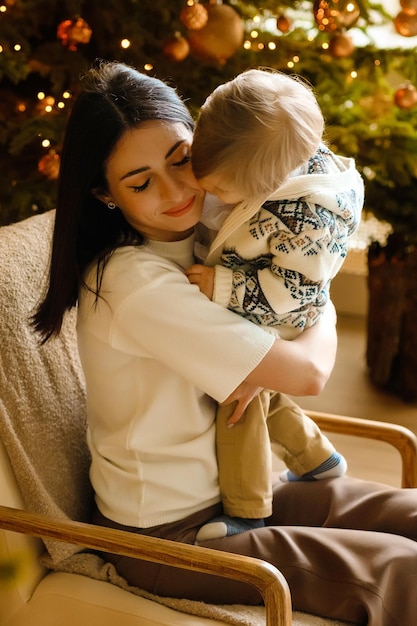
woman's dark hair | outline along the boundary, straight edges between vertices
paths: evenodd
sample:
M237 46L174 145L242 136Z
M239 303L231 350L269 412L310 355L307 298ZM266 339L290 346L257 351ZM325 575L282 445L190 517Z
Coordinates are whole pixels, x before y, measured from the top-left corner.
M93 190L106 191L105 164L116 144L125 131L136 127L142 122L149 120L161 120L175 123L180 122L193 131L193 120L187 108L174 88L158 79L150 77L122 63L103 61L98 61L81 80L82 91L74 103L66 131L61 158L57 203L48 286L46 294L32 318L33 327L40 333L43 343L60 331L64 313L76 305L85 270L90 263L97 261L96 294L98 298L102 272L111 253L118 247L126 245L139 245L144 243L144 237L130 226L119 210L108 210L103 203L93 195Z

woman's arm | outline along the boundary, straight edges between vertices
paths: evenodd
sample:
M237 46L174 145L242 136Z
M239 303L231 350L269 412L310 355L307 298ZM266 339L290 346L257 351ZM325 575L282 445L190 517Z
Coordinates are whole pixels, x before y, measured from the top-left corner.
M126 248L114 255L107 266L102 289L106 296L102 306L98 306L95 314L110 338L114 348L133 357L152 358L171 369L219 402L225 402L244 381L257 387L268 388L295 395L310 395L320 392L333 366L336 344L334 311L331 306L316 328L306 331L293 341L280 340L251 322L211 301L189 282L185 275L169 262L146 251ZM82 309L88 318L90 299L86 293ZM129 266L129 272L120 270Z
M337 349L336 314L333 304L329 302L321 319L313 326L306 330L293 340L289 341L277 338L271 348L260 362L246 378L246 383L298 396L309 395L318 395L324 387L333 369Z
M262 388L267 388L296 395L316 395L321 392L333 368L336 352L337 343L336 326L336 313L333 305L330 301L325 313L316 325L308 329L292 341L277 339L267 354L259 364L221 405L226 405L235 402L236 406L228 421L229 428L239 421L251 400L260 392ZM296 375L302 370L303 376Z

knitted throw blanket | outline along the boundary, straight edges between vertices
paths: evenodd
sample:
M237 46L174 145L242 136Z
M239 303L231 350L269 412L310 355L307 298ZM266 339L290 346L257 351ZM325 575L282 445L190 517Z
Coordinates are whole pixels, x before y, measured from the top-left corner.
M90 459L85 437L86 417L84 380L78 356L75 326L75 310L66 315L61 334L42 346L30 325L29 319L41 297L45 285L54 215L52 211L0 229L0 436L8 455L27 509L53 517L67 517L81 521L88 521L93 500L88 474ZM53 540L45 540L46 552L42 559L43 564L54 570L76 573L112 583L129 591L183 612L215 619L239 626L265 626L265 616L263 607L231 606L216 606L192 601L158 597L128 585L117 573L114 567L91 552L83 552L82 548ZM335 622L295 612L292 620L295 626L341 626L341 622Z
M50 243L54 214L50 212L0 229L0 346L0 435L7 452L27 509L55 517L65 516L82 521L88 520L91 501L91 490L88 479L89 455L85 441L85 398L84 383L76 346L75 323L75 312L65 317L62 334L42 347L28 321L42 294L49 258ZM76 551L75 546L47 539L46 544L53 562L58 562Z

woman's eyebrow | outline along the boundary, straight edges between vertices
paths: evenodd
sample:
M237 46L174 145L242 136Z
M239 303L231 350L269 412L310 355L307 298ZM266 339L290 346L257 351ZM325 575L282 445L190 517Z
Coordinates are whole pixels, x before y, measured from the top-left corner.
M185 142L185 139L181 140L180 140L174 144L165 156L165 159L169 158L169 157L181 144Z
M123 175L120 179L120 181L122 181L127 178L139 173L143 172L149 169L150 168L146 166L144 167L138 168L134 170L130 171Z
M131 176L141 173L150 169L148 166L145 166L128 172L121 177L120 180L121 181ZM173 145L168 151L165 156L165 159L169 158L174 151L183 143L185 142L185 138L184 140L180 140Z

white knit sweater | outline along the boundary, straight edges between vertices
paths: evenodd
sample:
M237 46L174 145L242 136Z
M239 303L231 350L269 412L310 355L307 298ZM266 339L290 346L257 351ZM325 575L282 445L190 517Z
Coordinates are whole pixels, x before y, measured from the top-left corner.
M220 210L224 221L211 245L205 263L215 267L215 280L214 301L244 316L255 323L272 329L284 338L292 338L317 321L329 299L329 283L339 270L347 254L348 238L358 227L364 196L363 182L352 159L335 155L322 144L314 157L289 178L265 201L242 202L233 209L213 204L204 211L203 224L210 230L218 228Z
M230 394L262 360L274 341L270 335L241 317L211 302L195 286L191 286L183 270L193 262L193 238L177 242L149 242L146 246L117 248L105 268L99 301L88 289L82 289L78 311L78 344L87 387L88 439L92 460L90 476L99 509L106 517L129 526L148 527L181 519L220 500L215 451L215 403L209 396L220 402L226 399ZM87 279L89 285L94 286L95 274L94 267Z

